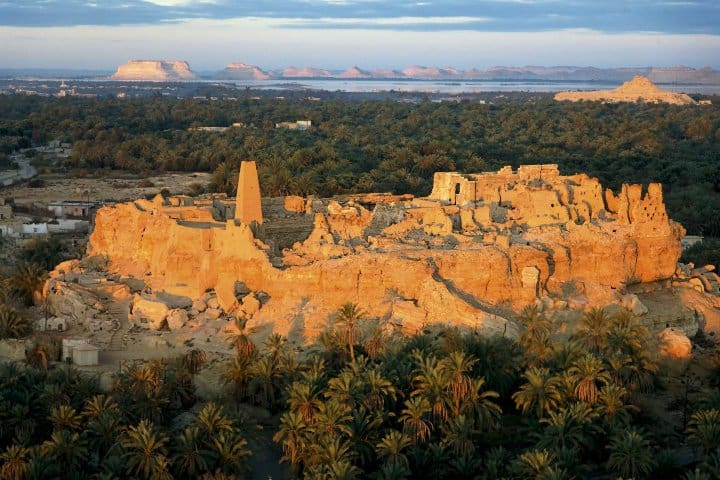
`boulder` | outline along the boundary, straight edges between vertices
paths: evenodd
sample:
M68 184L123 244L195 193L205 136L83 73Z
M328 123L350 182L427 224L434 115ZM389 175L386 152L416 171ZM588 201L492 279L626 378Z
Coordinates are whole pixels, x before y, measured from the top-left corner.
M207 307L206 303L201 299L197 299L193 301L192 306L191 308L197 312L200 313L205 311Z
M620 304L625 308L629 310L639 317L648 313L648 309L640 300L637 295L633 294L626 294L621 297Z
M56 316L72 319L75 324L85 324L87 320L94 318L99 312L98 306L99 302L98 297L93 293L75 283L67 283L57 280L50 280L46 285L46 290L47 299L50 311Z
M150 328L157 330L162 326L163 322L167 317L170 311L169 307L164 302L147 298L140 296L136 296L133 305L133 314L135 318L148 320Z
M255 296L256 295L252 293L243 298L242 303L242 309L245 314L249 316L253 315L259 311L261 307L261 303L259 299Z
M698 277L694 277L696 278L691 278L688 282L691 287L695 290L699 292L705 292L705 287L704 282Z
M172 309L169 313L166 319L168 326L171 331L179 329L183 327L188 320L188 314L186 310L182 309Z
M175 308L180 308L184 309L192 307L192 299L186 296L176 295L161 291L157 293L157 298L164 303L170 308L177 309Z
M129 277L122 277L120 282L128 286L132 294L133 293L137 293L141 292L145 289L146 285L144 281L140 279Z
M208 308L212 309L216 309L220 308L220 303L217 297L213 296L208 299L206 303L207 307Z
M305 201L303 197L297 196L286 196L284 199L284 208L287 212L294 213L305 213Z
M686 360L690 358L692 354L692 345L690 339L680 330L672 328L667 328L659 332L658 336L660 340L659 351L660 355L669 358L677 360Z
M206 309L205 313L210 319L215 320L222 316L222 310L218 308L210 308Z

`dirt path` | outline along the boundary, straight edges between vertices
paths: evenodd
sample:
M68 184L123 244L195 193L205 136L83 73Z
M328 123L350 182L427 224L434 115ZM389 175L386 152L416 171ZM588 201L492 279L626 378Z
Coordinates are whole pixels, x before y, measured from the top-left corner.
M114 351L126 350L125 338L131 327L128 317L130 299L122 302L117 302L113 301L108 308L108 312L118 320L119 326L112 334L107 350Z

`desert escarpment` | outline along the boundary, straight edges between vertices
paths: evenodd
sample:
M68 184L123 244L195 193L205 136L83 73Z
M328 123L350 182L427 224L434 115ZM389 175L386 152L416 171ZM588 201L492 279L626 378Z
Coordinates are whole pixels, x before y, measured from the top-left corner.
M584 175L561 176L556 165L535 165L480 174L435 173L433 193L425 199L408 195L368 194L325 199L293 197L261 200L240 192L243 201L216 195L201 198L177 197L140 200L100 209L89 247L91 255L106 255L114 272L144 280L150 290L195 299L214 289L222 309L229 314L249 316L252 328L266 327L285 335L314 338L326 328L334 312L345 302L357 302L371 314L411 332L431 323L463 324L484 332L514 334L516 327L501 315L537 301L553 309L614 300L630 285L669 280L675 273L683 229L666 215L660 184L623 186L618 194L603 189L597 180ZM246 223L240 220L249 210L261 214L262 224L255 218ZM254 171L254 165L242 164L245 175Z
M220 79L235 80L257 80L255 81L267 80L271 78L269 74L258 67L254 65L250 65L242 63L237 62L231 63L222 71L217 74L216 78Z
M116 80L149 81L175 81L194 80L198 77L191 71L187 62L183 61L147 60L132 60L127 63L118 67L117 71L110 78Z
M613 90L604 90L580 92L560 92L555 95L555 100L562 101L600 101L608 103L633 102L658 103L666 103L680 105L695 104L696 102L686 94L676 93L664 90L656 86L653 82L642 76L637 76Z

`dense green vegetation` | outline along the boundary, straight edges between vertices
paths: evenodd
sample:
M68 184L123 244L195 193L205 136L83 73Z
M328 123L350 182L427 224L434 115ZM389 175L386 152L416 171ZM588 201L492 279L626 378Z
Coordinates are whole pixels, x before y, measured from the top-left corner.
M572 334L559 334L562 326L529 306L521 315L522 333L517 341L502 337L484 338L471 331L454 328L433 328L409 337L394 333L378 320L366 318L358 305L348 304L339 311L335 323L312 345L302 350L275 333L256 347L240 319L238 333L228 338L236 353L223 363L210 362L201 350L192 350L175 361L156 361L126 365L115 377L109 392L101 394L96 380L65 366L46 371L53 345L41 344L28 352L28 366L6 364L0 367L0 477L14 479L74 478L243 478L250 473L252 437L260 424L271 431L296 479L511 479L720 478L720 359L716 353L693 360L686 370L658 360L650 331L626 310L610 315L599 309L586 312ZM193 379L212 363L227 389L212 402L198 402ZM256 416L250 404L268 410L273 417Z
M359 305L347 304L338 312L337 320L312 346L301 348L275 333L256 346L242 319L237 320L238 332L229 339L236 353L219 366L198 349L176 360L131 364L115 375L110 391L101 394L97 380L51 362L60 356L52 340L39 338L23 364L0 365L0 479L90 478L243 478L248 476L257 423L272 433L295 477L309 479L443 479L720 478L720 357L710 339L696 339L706 349L685 367L660 361L651 332L628 312L587 311L576 328L545 317L533 307L523 311L520 339L484 338L469 330L435 328L404 337L377 319L367 319ZM57 167L77 175L118 171L204 170L213 172L212 189L232 192L239 162L250 157L259 161L262 187L268 196L291 193L327 195L355 191L389 191L428 194L435 170L479 171L526 163L559 163L564 173L587 172L614 189L624 182L664 182L669 212L691 232L720 237L720 109L650 105L557 104L544 99L500 105L280 100L199 101L158 98L139 100L46 99L0 95L0 153L59 139L73 142L73 156ZM24 337L31 329L22 309L38 295L46 271L69 254L52 239L27 248L11 270L0 273L0 338ZM226 391L210 403L196 399L195 377L206 368L218 369ZM698 263L717 263L717 246L712 241L685 254ZM274 122L310 118L316 127L304 132L273 129ZM186 131L193 125L229 125L235 121L249 125L220 134ZM268 417L261 421L247 413L260 406Z
M209 478L227 479L247 471L246 458L251 454L242 435L245 424L237 412L213 403L196 404L192 374L185 363L171 364L160 362L129 366L116 376L110 394L101 394L96 378L81 375L71 367L60 367L48 372L43 361L28 362L36 367L24 367L10 363L0 366L0 439L3 451L0 455L0 478L16 480L28 479L143 478L163 479L180 478L198 478L207 473ZM44 359L44 350L35 350L30 355Z
M559 103L542 96L523 103L480 104L475 102L410 104L388 101L322 101L251 99L248 95L236 101L184 100L161 98L134 100L106 99L52 99L18 96L0 96L0 153L57 139L73 142L73 154L64 166L70 170L117 169L144 172L162 170L204 170L214 172L214 189L232 191L239 162L250 157L259 161L264 193L271 196L292 193L328 195L352 191L386 191L428 194L434 171L451 170L470 172L529 163L558 163L564 173L586 172L616 190L622 182L645 183L658 180L664 184L670 216L684 224L690 233L720 237L720 217L714 214L720 207L720 110L718 106L688 107L637 104ZM315 126L304 132L274 129L274 122L310 118ZM239 121L249 126L220 133L187 131L190 126L225 126Z
M19 251L17 262L13 265L0 267L0 340L8 338L21 338L29 334L32 330L26 309L42 298L42 290L49 271L60 262L73 256L76 252L70 252L65 244L56 237L50 237L46 239L38 239L30 241Z
M697 266L702 266L710 264L717 267L720 266L720 239L714 238L706 238L701 242L699 242L684 250L679 262L685 263L692 262Z

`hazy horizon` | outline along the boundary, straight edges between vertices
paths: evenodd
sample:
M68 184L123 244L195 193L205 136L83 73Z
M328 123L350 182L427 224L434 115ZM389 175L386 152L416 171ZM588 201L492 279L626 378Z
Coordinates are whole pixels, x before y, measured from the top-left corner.
M364 68L401 68L412 65L452 66L460 69L532 65L553 66L562 65L603 67L681 65L720 68L720 4L712 1L638 1L631 4L617 0L598 2L578 0L457 0L449 1L325 0L266 0L262 2L231 2L227 0L133 0L96 2L81 0L13 0L0 2L0 41L7 47L0 50L0 68L57 68L111 70L131 59L185 59L196 71L222 70L230 62L243 62L271 70L293 65L341 70L354 65Z

